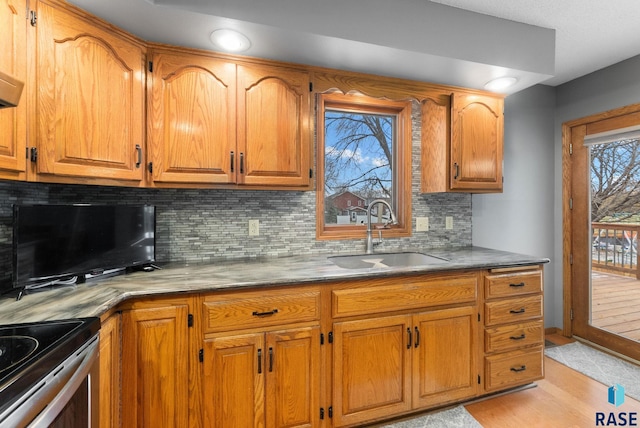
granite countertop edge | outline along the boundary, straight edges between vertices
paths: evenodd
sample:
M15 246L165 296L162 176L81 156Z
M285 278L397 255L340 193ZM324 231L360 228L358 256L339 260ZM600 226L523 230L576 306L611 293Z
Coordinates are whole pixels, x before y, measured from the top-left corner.
M343 269L331 262L328 254L318 255L278 257L243 260L230 260L211 263L171 263L153 272L138 272L101 279L71 286L60 286L27 294L18 301L12 296L0 296L0 325L89 317L100 317L128 299L205 292L225 291L270 286L321 284L332 281L454 271L458 270L502 268L544 264L549 262L548 258L532 256L478 247L462 247L451 249L403 249L404 252L413 251L447 259L445 263L420 266L389 268Z

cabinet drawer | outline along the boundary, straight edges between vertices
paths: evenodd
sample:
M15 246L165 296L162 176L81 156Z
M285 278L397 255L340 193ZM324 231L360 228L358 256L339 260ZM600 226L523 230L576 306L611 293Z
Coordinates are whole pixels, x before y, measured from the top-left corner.
M542 317L543 310L542 303L542 295L505 299L485 303L485 325L489 326L491 325L516 322L526 320L530 320Z
M258 293L242 294L237 297L229 296L216 296L206 297L203 303L203 328L205 333L241 328L245 329L250 328L284 324L294 322L305 322L318 320L320 316L320 293L317 289L293 293L288 289L283 294L282 290L271 290Z
M475 302L477 294L477 274L462 274L455 276L447 276L431 278L420 277L404 278L396 278L391 281L387 280L377 285L366 287L334 290L332 294L332 309L334 317L338 317L422 308L433 306Z
M486 276L484 282L486 299L490 299L528 294L540 293L542 290L542 271L529 271L517 273L494 274Z
M492 355L485 358L485 369L486 371L485 390L490 391L512 387L528 383L543 377L543 347L537 347L526 350Z
M485 329L485 352L489 353L506 351L536 345L542 345L544 338L544 333L543 320L491 328Z

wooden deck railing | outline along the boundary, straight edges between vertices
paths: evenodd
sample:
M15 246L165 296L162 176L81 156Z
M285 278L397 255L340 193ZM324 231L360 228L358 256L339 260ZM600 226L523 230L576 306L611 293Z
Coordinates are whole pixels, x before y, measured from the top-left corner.
M609 223L595 222L592 225L592 267L599 270L620 273L640 279L639 261L639 257L637 249L638 235L640 231L640 224Z

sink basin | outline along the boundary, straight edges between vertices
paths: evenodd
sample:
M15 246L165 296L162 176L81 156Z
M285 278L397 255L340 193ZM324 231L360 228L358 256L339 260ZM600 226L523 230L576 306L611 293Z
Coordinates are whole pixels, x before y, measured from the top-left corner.
M380 268L399 267L422 266L444 264L449 262L445 259L421 253L413 252L403 252L401 253L381 253L354 255L334 256L327 258L334 264L342 268L351 269L359 269Z

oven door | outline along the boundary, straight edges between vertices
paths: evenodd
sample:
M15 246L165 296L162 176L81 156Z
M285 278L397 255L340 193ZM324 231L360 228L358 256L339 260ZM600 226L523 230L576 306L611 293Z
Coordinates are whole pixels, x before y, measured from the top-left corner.
M64 427L68 428L91 427L99 427L99 335L97 334L53 370L40 382L35 385L15 403L8 417L2 422L8 426L21 427Z

